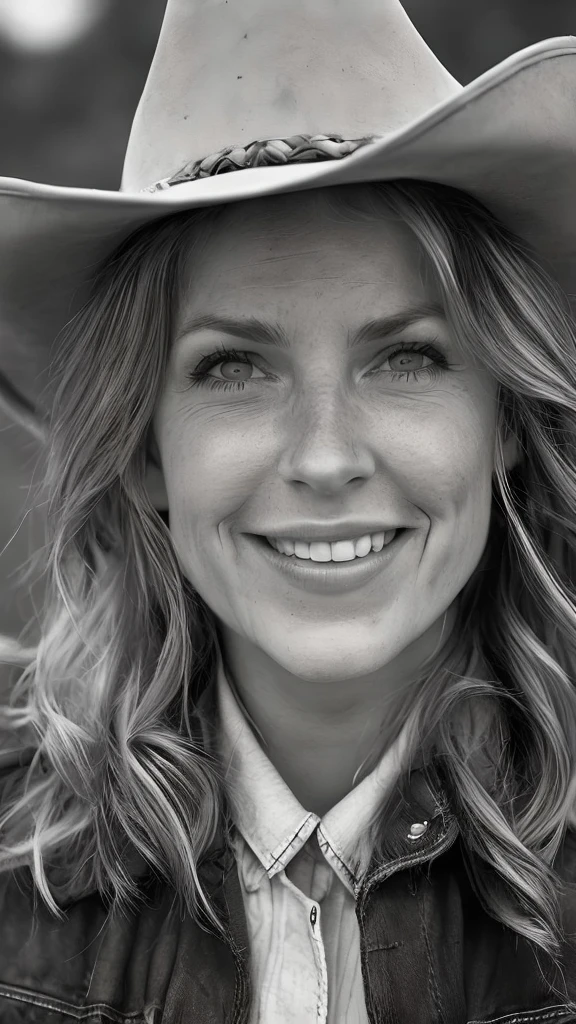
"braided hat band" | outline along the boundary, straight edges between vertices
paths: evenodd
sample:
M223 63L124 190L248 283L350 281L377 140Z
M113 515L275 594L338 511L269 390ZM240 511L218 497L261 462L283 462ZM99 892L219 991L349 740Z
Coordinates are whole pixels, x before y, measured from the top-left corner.
M232 145L188 165L171 177L162 180L140 191L149 193L161 191L182 183L249 167L267 166L291 163L300 163L339 159L352 153L360 147L376 140L379 136L367 136L359 139L347 140L338 135L329 135L317 134L313 136L302 134L283 139L256 140L244 146Z

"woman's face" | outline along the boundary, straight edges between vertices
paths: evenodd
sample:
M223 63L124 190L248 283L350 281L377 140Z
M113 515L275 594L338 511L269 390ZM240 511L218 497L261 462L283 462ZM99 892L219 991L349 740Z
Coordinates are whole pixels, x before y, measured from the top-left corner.
M497 383L462 353L442 314L432 274L408 228L384 213L378 222L334 216L309 192L241 203L227 210L204 248L191 257L189 278L154 427L163 469L171 532L182 570L229 634L258 648L289 672L303 679L342 679L376 672L416 645L426 655L426 636L437 640L438 623L478 564L488 536L497 418ZM374 568L353 579L362 559L324 565L309 561L306 579L296 579L283 568L291 556L274 554L262 537L292 537L300 525L302 537L319 538L331 527L342 541L363 534L367 525L371 534L396 526L405 528L385 557L370 555ZM189 380L204 357L224 347L241 356L215 356L202 382ZM237 329L215 323L225 317L237 322Z

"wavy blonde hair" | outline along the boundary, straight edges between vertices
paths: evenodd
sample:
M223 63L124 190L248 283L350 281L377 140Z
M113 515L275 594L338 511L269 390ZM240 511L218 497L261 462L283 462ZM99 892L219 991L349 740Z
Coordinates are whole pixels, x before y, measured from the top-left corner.
M123 907L136 900L137 887L126 856L133 849L174 887L183 905L199 920L220 924L198 877L198 866L226 817L221 775L204 742L200 696L209 691L216 665L217 626L212 613L180 571L166 516L153 508L144 485L147 461L155 458L150 424L162 386L186 264L225 207L176 214L138 230L100 267L89 299L62 337L56 364L46 470L37 497L48 505L46 548L22 578L42 570L47 584L38 645L30 649L4 637L0 656L21 670L0 720L10 737L35 748L31 765L12 786L1 813L0 871L29 864L38 890L53 914L61 916L46 870L49 860L63 867L63 894L76 897L94 887ZM411 749L424 752L458 816L469 876L490 915L556 958L562 940L558 897L562 887L553 863L569 824L573 806L576 746L575 646L576 350L574 325L562 295L525 246L474 199L456 190L432 184L402 181L317 190L316 197L337 216L367 217L398 216L415 234L441 289L447 317L463 348L487 367L499 384L499 429L516 435L523 458L508 474L499 446L493 479L492 521L482 561L458 597L456 626L436 659L405 693L400 718L410 718ZM480 730L474 717L481 706L490 709Z

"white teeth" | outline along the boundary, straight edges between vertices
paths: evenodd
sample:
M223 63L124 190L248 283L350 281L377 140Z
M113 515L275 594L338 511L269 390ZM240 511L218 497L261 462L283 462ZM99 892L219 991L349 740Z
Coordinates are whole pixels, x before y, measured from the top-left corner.
M295 542L285 538L274 539L272 538L268 538L269 542L281 552L287 555L295 555Z
M300 558L310 558L310 547L306 542L296 541L295 544L295 555Z
M354 559L356 557L355 544L353 540L347 540L343 541L339 541L331 544L332 560L335 561L345 561Z
M355 555L358 557L364 557L369 553L372 547L372 539L370 535L365 535L357 540L354 545Z
M396 529L364 535L353 540L344 540L331 543L325 542L314 542L294 541L288 538L267 538L270 544L281 553L289 556L294 555L299 558L312 560L316 562L339 561L346 561L367 556L371 551L378 552L393 539L396 533Z
M331 546L330 543L324 542L314 542L309 545L311 559L317 561L328 561L332 560Z

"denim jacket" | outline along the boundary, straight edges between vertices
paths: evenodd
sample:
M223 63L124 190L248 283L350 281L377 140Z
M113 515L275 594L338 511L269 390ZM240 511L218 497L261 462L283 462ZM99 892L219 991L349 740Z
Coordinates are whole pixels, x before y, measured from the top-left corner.
M250 1003L249 953L242 899L234 857L224 840L216 842L201 866L201 878L225 926L225 938L201 929L190 916L179 913L171 887L150 872L140 877L137 907L126 915L112 914L97 891L67 905L63 923L51 916L34 889L28 867L0 875L0 1024L111 1024L248 1024ZM440 804L420 770L411 773L409 799L389 828L384 853L370 868L356 892L365 998L370 1024L515 1024L576 1022L576 886L570 885L561 903L565 933L562 975L545 954L488 915L473 892L463 860L461 840L456 819L446 804ZM554 865L568 883L576 882L576 832L569 830ZM421 838L411 837L410 824L427 819L429 826Z

